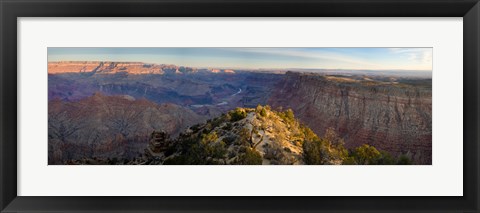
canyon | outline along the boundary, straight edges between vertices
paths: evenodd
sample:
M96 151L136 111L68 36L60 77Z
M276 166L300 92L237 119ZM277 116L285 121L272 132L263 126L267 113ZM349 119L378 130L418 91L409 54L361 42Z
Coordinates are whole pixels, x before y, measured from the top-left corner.
M291 108L299 122L311 128L319 137L325 135L328 129L333 129L345 142L345 147L351 149L367 143L396 157L407 156L416 164L432 164L432 88L431 78L422 76L405 76L373 72L357 74L353 71L348 73L319 72L265 71L258 71L235 69L199 68L161 64L150 64L138 62L48 62L49 132L49 162L60 164L65 161L87 157L103 158L116 156L120 158L131 159L142 153L146 146L151 132L161 130L175 137L197 124L205 124L210 119L220 116L238 107L254 108L258 105L268 105L280 112ZM68 129L73 129L76 133L71 133ZM69 150L62 153L58 150Z

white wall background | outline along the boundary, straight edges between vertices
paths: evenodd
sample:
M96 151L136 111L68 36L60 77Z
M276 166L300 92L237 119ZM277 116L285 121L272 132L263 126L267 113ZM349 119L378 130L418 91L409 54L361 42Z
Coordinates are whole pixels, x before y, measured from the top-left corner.
M462 18L221 18L19 18L18 87L19 102L18 127L18 196L58 196L127 195L131 196L184 195L267 195L271 196L300 195L341 196L345 195L424 196L461 196L463 192L462 148L463 144L463 81ZM433 47L433 165L427 166L47 166L47 47Z

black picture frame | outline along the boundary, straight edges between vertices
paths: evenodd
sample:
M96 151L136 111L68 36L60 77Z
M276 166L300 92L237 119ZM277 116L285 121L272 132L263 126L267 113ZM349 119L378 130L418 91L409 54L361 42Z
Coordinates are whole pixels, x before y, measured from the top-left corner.
M81 212L85 211L106 212L188 212L192 211L203 212L361 212L479 212L479 145L478 134L480 130L478 125L479 117L478 111L479 91L479 25L480 5L477 0L287 0L148 0L137 1L133 0L103 1L85 0L0 0L1 32L0 113L0 167L0 212ZM463 41L464 127L463 196L457 197L33 197L17 196L17 44L17 17L157 17L336 17L463 17Z

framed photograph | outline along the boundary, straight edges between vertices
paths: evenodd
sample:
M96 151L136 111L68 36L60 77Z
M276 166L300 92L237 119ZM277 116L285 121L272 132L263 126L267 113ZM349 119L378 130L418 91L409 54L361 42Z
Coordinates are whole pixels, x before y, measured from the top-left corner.
M375 1L203 1L96 1L80 0L48 1L1 1L1 129L0 212L52 212L57 211L202 212L209 211L238 212L306 211L313 212L479 212L479 142L478 138L479 46L479 5L477 0L459 1L430 0L404 1L389 0Z

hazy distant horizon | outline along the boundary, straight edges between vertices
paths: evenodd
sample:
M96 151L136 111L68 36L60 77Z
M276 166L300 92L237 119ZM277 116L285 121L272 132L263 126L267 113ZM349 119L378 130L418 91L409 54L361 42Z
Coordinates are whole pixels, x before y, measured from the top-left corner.
M98 61L121 62L137 62L153 64L171 64L199 68L235 69L256 70L307 70L340 71L405 71L432 72L432 48L203 48L187 47L183 48L115 47L101 48L79 47L48 47L48 62L75 61Z
M133 63L137 63L154 64L158 65L162 64L189 67L200 69L230 69L242 71L242 70L247 71L288 71L309 72L324 71L328 72L332 71L340 71L338 72L346 71L344 72L351 71L356 71L377 72L415 72L432 73L432 70L415 70L393 69L389 70L383 69L376 70L370 69L335 69L313 68L254 68L232 67L202 67L188 66L180 64L166 63L155 63L139 61L105 61L97 60L89 61L91 60L86 61L82 60L64 60L66 61L60 60L62 61L47 61L52 63L65 62L112 62Z

